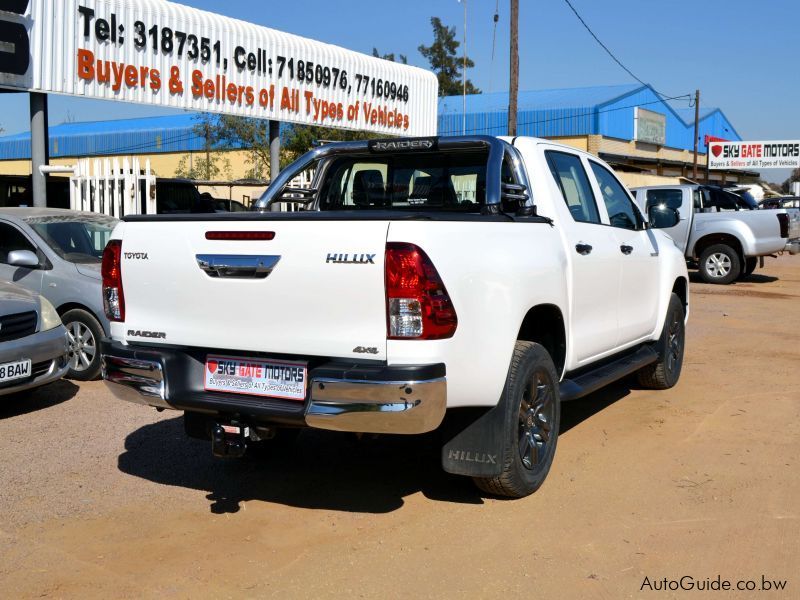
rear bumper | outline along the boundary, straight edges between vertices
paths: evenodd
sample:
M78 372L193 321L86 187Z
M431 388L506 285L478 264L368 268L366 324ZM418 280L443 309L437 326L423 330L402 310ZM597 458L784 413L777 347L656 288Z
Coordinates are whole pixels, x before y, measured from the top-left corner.
M103 378L111 392L119 399L163 409L167 408L246 420L255 423L303 426L340 431L406 434L426 433L439 426L446 411L446 381L444 364L399 366L371 364L315 361L310 363L308 391L304 402L206 391L202 387L206 350L127 346L108 340L102 340L101 347Z

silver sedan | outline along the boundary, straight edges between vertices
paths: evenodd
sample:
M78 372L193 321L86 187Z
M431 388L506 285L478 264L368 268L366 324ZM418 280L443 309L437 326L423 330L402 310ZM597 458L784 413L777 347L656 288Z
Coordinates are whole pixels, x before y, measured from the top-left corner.
M0 397L47 384L64 376L68 369L67 361L68 343L66 331L56 310L46 299L16 285L0 282Z
M68 331L70 340L68 377L79 380L96 379L100 369L99 340L109 334L109 324L103 309L101 268L102 252L118 220L101 214L49 208L0 208L0 281L12 282L44 296L56 309Z

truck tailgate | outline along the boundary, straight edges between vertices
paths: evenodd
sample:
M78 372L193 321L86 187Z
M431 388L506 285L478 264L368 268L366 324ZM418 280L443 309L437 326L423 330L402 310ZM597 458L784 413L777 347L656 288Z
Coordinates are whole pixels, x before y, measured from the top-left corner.
M328 357L385 359L386 353L386 325L384 279L385 246L388 227L387 221L343 221L331 222L307 220L159 221L124 222L117 231L122 233L122 277L126 309L123 337L126 341L202 347L241 352L259 352ZM208 232L221 232L222 239L238 232L274 233L273 240L207 239ZM237 273L224 265L244 267ZM272 262L275 268L265 276Z

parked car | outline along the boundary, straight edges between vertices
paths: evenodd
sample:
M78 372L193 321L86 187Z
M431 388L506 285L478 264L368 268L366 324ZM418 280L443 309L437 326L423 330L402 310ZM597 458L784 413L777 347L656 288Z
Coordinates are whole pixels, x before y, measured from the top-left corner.
M795 208L800 208L800 197L775 197L762 200L759 204L759 209Z
M100 368L99 340L109 333L109 324L103 309L100 266L103 250L118 220L99 214L59 209L27 208L0 208L0 280L12 281L44 296L53 304L68 330L70 340L68 377L79 380L95 379L99 374Z
M578 398L633 372L644 386L663 389L676 385L681 372L688 298L686 261L668 236L648 226L632 199L606 162L574 148L537 138L450 137L337 143L314 150L283 171L259 201L263 214L127 216L116 228L103 257L104 291L112 338L101 343L106 383L119 398L163 409L181 410L188 435L209 439L217 456L240 456L248 446L292 428L307 427L355 432L421 434L438 428L449 408L481 407L480 416L442 446L442 465L447 472L470 476L488 493L517 497L532 493L542 484L554 459L562 401ZM317 180L300 194L288 187L293 177L314 166ZM268 212L273 202L285 201L284 192L309 210L287 213ZM665 227L677 224L677 211L665 207L660 216Z
M663 185L636 188L632 190L641 209L656 221L663 207L678 210L681 218L677 225L663 229L673 238L676 245L684 254L688 264L698 269L701 277L707 283L728 284L741 277L751 274L756 268L760 257L770 256L785 250L791 250L800 244L800 212L795 209L755 210L740 196L715 187L699 185Z
M27 390L53 382L63 377L68 369L67 353L68 344L66 331L56 310L48 300L26 289L11 283L0 282L0 396Z

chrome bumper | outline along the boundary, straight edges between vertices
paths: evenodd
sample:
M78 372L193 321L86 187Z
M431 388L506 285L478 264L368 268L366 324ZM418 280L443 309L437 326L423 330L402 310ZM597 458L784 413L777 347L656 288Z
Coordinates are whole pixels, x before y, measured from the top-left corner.
M432 431L442 423L446 408L446 378L422 381L367 381L324 379L312 379L310 400L306 414L306 421L309 426L329 430L371 433L414 434Z
M166 391L162 364L156 361L144 360L107 355L101 355L101 374L108 388L117 398L131 402L163 409L172 408L166 401Z
M428 432L438 427L444 418L447 398L444 365L430 365L395 367L352 365L347 368L325 365L309 371L309 390L305 403L244 395L209 392L202 387L205 352L191 356L182 350L168 349L163 350L123 348L105 340L101 343L102 375L109 390L119 399L160 409L172 409L223 415L235 414L255 422L270 422L332 430L365 433L415 434Z
M788 242L783 250L789 253L789 254L794 255L800 253L800 240L792 240Z

